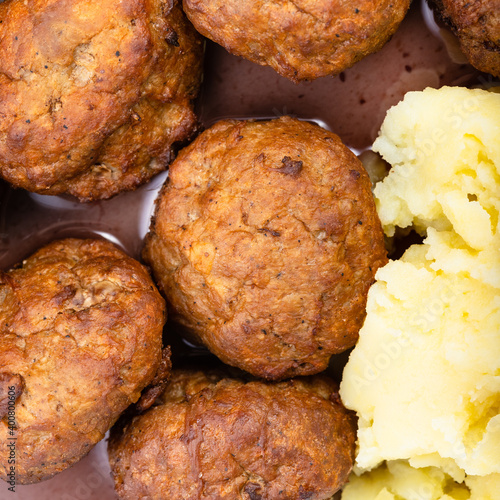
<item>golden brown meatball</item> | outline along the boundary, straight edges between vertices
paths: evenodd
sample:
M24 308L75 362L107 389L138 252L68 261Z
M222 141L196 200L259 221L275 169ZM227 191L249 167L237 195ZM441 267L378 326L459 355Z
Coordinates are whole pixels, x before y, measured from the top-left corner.
M197 122L190 102L197 94L201 71L202 45L201 38L186 19L176 1L156 0L107 0L96 2L81 0L8 0L0 4L0 174L13 185L44 194L70 193L83 201L108 198L121 191L133 189L167 167L170 161L174 144L191 136Z
M110 243L98 240L66 239L49 244L23 262L22 267L0 274L0 395L0 446L5 450L15 436L16 483L25 484L46 479L65 469L86 455L130 404L138 400L141 392L152 380L159 368L165 373L166 358L162 361L162 328L165 320L164 303L144 267ZM7 453L0 453L0 477L5 480L10 467ZM10 393L15 401L13 409L8 406Z
M173 378L163 395L148 412L127 421L122 420L112 430L108 451L116 489L120 499L237 500L266 500L329 499L346 481L353 464L355 446L356 426L354 417L342 406L335 385L325 377L292 380L275 384L226 378L213 374L205 375L200 372L174 371Z
M280 74L294 81L311 80L322 76L339 74L367 55L379 50L393 35L409 8L410 0L360 0L356 2L332 0L183 0L184 11L199 32L226 48L230 52L262 65L269 65Z
M432 0L440 16L452 29L459 39L462 50L473 66L480 70L500 78L500 3L496 0Z
M169 180L161 192L143 255L152 267L156 278L171 307L172 318L194 334L225 363L241 368L257 376L273 379L317 373L325 369L332 354L341 352L355 344L365 315L366 296L377 269L386 262L383 234L372 197L370 180L361 163L336 135L312 124L289 118L263 122L222 121L203 133L181 153L171 167Z

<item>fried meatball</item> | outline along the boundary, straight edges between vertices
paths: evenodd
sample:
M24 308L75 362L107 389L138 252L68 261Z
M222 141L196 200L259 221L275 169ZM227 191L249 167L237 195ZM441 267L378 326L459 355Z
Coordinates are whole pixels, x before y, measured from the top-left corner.
M202 40L187 20L175 0L103 0L95 3L84 0L7 0L0 4L0 174L13 185L42 194L70 193L83 201L108 198L124 190L134 189L168 166L175 144L189 137L197 125L190 101L197 95L201 74Z
M366 296L377 269L387 261L383 235L373 199L370 180L361 163L336 135L313 124L286 117L271 121L221 121L203 133L183 151L171 166L169 179L159 196L154 219L143 252L171 308L172 319L196 336L225 363L241 368L257 376L274 379L318 373L327 367L330 356L354 345L365 315Z
M23 262L22 267L0 274L0 391L1 397L0 445L5 451L15 435L16 483L27 484L46 479L67 468L88 453L129 405L138 400L141 392L152 380L160 367L164 373L167 359L162 361L162 329L165 319L164 302L144 267L110 243L98 240L66 239L49 244ZM0 477L5 480L10 467L7 453L0 453ZM4 395L15 391L14 423L8 413Z
M479 70L489 73L500 78L500 3L496 0L431 0L433 5L444 22L449 25L458 38L462 50L472 65Z
M173 378L163 395L147 413L118 423L112 430L108 448L112 473L119 498L134 500L141 498L155 499L214 500L329 499L346 481L353 464L356 434L355 417L342 406L335 384L328 378L319 376L309 379L297 379L279 383L251 382L193 371L174 371Z
M339 74L367 55L377 51L386 43L396 30L409 8L410 0L360 0L355 3L334 0L183 0L184 11L199 32L221 45L231 53L242 56L258 64L270 66L281 75L295 82L314 79L322 76Z

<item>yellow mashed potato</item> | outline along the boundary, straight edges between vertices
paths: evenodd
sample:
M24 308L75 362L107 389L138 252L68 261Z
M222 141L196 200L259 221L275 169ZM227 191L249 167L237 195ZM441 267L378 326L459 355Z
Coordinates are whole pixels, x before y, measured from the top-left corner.
M500 490L500 474L483 477L467 477L466 484L458 484L448 475L438 468L434 467L429 467L418 469L412 467L405 461L394 461L386 464L360 477L352 476L342 495L342 500L363 500L367 499L380 500L497 500Z
M408 93L403 101L389 111L374 147L392 167L388 176L375 187L376 202L386 235L392 236L397 228L413 227L425 236L423 244L412 246L399 261L392 261L377 273L377 282L369 292L366 321L360 333L360 339L344 371L340 392L345 405L357 412L359 419L358 450L355 469L357 474L373 469L385 461L405 460L353 479L342 499L438 499L443 498L500 499L500 443L500 95L481 90L442 88ZM434 496L406 496L386 485L385 490L369 487L392 478L390 485L409 477L416 488L426 472L413 469L428 467L441 473ZM448 478L462 484L466 476L471 496L450 496ZM367 494L352 494L354 487Z
M395 227L407 227L412 225L423 234L429 226L441 231L451 231L460 237L469 249L482 250L493 243L493 234L498 225L499 198L500 126L500 95L482 90L471 90L457 87L438 89L427 89L422 92L409 92L402 102L389 110L373 149L381 154L393 167L389 176L376 185L375 192L379 215L386 233L393 236Z

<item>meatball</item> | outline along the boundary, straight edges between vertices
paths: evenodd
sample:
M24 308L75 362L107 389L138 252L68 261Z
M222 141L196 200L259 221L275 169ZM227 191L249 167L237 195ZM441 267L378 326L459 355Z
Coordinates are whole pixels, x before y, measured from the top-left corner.
M273 379L318 373L326 368L330 357L354 345L364 318L367 293L377 269L387 261L383 235L373 199L370 180L361 163L336 135L313 124L286 117L270 121L221 121L200 135L171 165L169 180L161 191L143 255L150 265L171 309L171 318L200 340L225 363L241 368L257 376Z
M386 43L396 30L409 8L410 0L385 0L381 1L361 0L354 3L335 0L183 0L184 11L199 32L226 48L231 53L242 56L258 64L270 66L281 75L295 82L314 79L322 76L339 74L367 55L377 51Z
M500 78L500 3L496 0L431 0L441 19L452 28L454 33L458 36L462 50L472 65L478 69Z
M345 482L353 465L356 434L355 417L342 406L334 383L326 377L271 383L226 378L214 373L187 371L175 371L165 392L147 413L118 423L112 430L108 447L110 463L119 499L175 499L194 500L225 499L266 500L329 499Z
M108 242L97 240L66 239L49 244L24 261L21 267L0 275L0 441L0 446L5 450L15 436L16 483L27 484L46 479L72 465L89 452L130 404L138 400L141 393L159 372L168 375L168 349L162 354L162 330L165 319L164 302L143 266ZM10 467L7 453L0 453L0 477L5 480Z
M168 166L176 144L191 136L197 123L190 101L197 95L201 75L202 39L186 19L176 1L150 0L104 0L99 2L39 0L7 0L0 4L0 174L13 185L42 194L71 194L83 201L108 198L124 190L134 189Z

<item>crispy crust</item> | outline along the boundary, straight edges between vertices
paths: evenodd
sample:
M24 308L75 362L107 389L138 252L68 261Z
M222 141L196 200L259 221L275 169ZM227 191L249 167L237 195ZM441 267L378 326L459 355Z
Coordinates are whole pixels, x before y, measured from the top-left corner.
M269 65L280 74L295 82L314 79L322 76L338 74L369 54L379 50L389 39L396 30L409 8L410 0L359 0L355 3L334 0L183 0L184 11L200 33L223 46L230 52L262 65Z
M309 499L324 500L330 498L346 481L354 461L356 428L355 417L341 405L335 385L325 377L293 380L274 384L225 378L219 374L184 371L174 371L173 379L157 404L145 414L127 421L120 421L112 430L108 448L110 462L117 492L121 499L175 499L194 500L225 499L262 500L279 498L286 500Z
M167 167L173 155L175 144L191 137L197 122L190 103L197 94L201 76L202 40L185 17L175 0L139 0L90 2L86 0L59 1L55 0L8 0L0 4L0 128L0 174L13 185L44 194L70 193L83 201L108 198L124 190L133 189Z
M498 0L433 0L432 2L442 18L452 29L459 39L462 50L473 66L480 70L500 78L500 5Z
M171 318L196 336L225 363L241 368L257 376L273 379L317 373L325 369L332 354L341 352L355 344L365 315L366 296L377 269L386 262L383 234L372 197L370 180L361 163L336 135L314 125L289 118L265 122L222 121L203 133L181 153L170 169L170 177L157 202L156 214L142 255L150 265L171 309Z
M8 386L14 385L19 388L15 405L16 428L16 482L26 484L46 479L65 469L83 457L100 440L125 408L139 398L142 389L151 382L161 362L162 328L165 320L164 303L144 267L106 241L67 239L49 244L24 261L21 267L0 275L0 392L5 393ZM4 413L0 422L0 447L7 449L9 433L7 417ZM0 455L1 478L5 480L9 469L7 452Z

